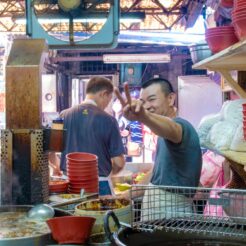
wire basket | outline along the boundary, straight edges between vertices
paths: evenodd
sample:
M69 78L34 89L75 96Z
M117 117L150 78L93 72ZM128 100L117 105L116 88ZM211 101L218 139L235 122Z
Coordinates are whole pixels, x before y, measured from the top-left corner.
M157 230L174 231L179 231L191 233L218 235L237 236L246 239L246 190L223 189L201 188L166 186L142 186L136 185L131 188L131 197L134 202L131 209L131 227L137 230L153 232ZM145 194L140 198L135 198L138 194ZM212 213L208 211L213 207ZM211 194L216 194L216 196L211 196ZM204 213L206 207L207 214Z

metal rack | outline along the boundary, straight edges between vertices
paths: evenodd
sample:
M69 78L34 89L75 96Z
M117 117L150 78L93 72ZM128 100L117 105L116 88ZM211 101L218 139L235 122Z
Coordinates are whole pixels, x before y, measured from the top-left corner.
M234 237L235 236L246 239L246 190L222 189L195 188L189 187L161 186L141 186L137 185L132 187L131 192L131 197L134 202L131 211L131 227L136 230L148 232L154 232L159 230L183 232L188 233L197 233L197 234ZM140 199L135 197L144 194Z
M26 204L31 204L48 202L49 194L49 186L48 188L49 179L48 158L47 153L43 152L43 129L6 129L0 131L0 139L1 145L0 154L1 158L0 169L0 205L11 204L19 205Z

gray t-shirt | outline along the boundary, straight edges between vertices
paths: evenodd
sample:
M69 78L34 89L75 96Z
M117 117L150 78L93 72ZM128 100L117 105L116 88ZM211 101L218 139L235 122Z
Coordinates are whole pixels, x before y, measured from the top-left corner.
M60 116L64 118L64 127L67 131L66 138L66 145L61 157L61 168L64 172L66 169L66 154L72 152L85 152L92 153L98 156L99 176L104 177L108 176L112 169L111 158L122 155L124 153L124 149L118 125L116 119L105 112L96 106L89 104L81 104L68 109L63 111Z
M158 138L157 149L153 174L151 179L151 183L155 185L177 186L196 187L198 186L199 182L202 164L202 157L200 145L198 136L195 129L193 127L189 122L181 118L175 118L174 121L178 123L182 126L183 134L181 143L177 144L165 139L160 137Z

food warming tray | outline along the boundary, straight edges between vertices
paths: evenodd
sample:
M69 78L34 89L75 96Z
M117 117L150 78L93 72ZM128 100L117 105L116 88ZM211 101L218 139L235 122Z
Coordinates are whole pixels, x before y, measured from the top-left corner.
M143 186L137 185L132 187L131 192L131 197L134 202L131 207L131 223L126 227L121 225L113 211L109 211L104 218L104 226L107 236L114 245L125 246L123 245L145 246L158 245L194 246L237 246L246 245L246 219L245 215L246 199L246 190L196 188L188 187L162 186ZM111 232L108 226L108 221L111 216L113 218L118 229L116 232ZM142 190L145 194L143 198L136 200L134 195L141 193Z

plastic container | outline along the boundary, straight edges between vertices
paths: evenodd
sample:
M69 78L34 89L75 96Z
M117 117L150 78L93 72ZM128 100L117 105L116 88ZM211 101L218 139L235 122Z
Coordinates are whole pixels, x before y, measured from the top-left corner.
M59 118L52 121L52 126L51 127L52 129L61 130L63 129L63 119L61 118Z
M81 209L81 206L89 206L94 202L98 202L101 200L97 199L95 200L89 201L78 204L75 208L75 215L86 216L92 216L96 218L96 222L93 227L92 231L93 235L95 233L104 233L104 230L103 219L107 211L109 210L113 210L117 217L118 217L119 221L124 222L130 225L131 217L130 205L128 201L128 205L124 206L121 208L115 209L111 207L108 207L108 210L90 210ZM110 227L112 231L114 231L118 228L115 227L115 223L112 221L110 221Z

